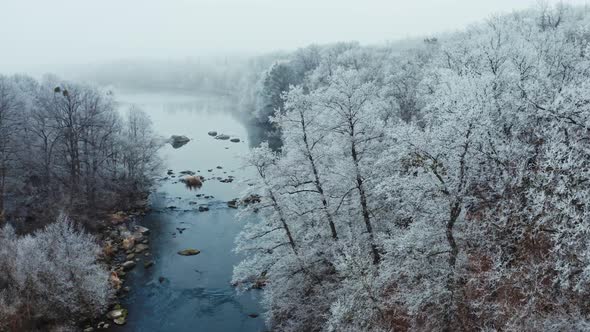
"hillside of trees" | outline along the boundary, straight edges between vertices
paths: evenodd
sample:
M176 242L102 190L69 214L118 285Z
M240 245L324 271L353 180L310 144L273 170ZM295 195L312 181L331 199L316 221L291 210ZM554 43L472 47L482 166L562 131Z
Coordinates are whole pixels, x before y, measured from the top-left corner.
M248 257L234 270L234 282L243 289L263 287L269 329L279 331L577 331L590 330L590 308L587 301L590 288L589 214L590 184L590 14L586 8L559 6L533 9L495 17L444 38L428 38L419 46L401 51L390 47L362 47L355 43L305 47L260 73L257 90L246 95L258 120L270 123L281 133L282 148L278 151L264 145L254 150L245 162L256 169L256 181L247 194L261 195L260 203L250 205L243 213L257 213L262 219L250 219L237 241L237 251Z

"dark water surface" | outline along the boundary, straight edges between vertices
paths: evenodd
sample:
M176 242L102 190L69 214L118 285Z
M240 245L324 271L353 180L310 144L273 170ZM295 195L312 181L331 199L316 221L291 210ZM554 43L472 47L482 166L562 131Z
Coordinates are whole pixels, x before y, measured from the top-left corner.
M240 156L248 151L248 129L231 114L231 103L223 97L209 96L203 97L163 94L118 94L122 109L126 109L130 104L136 104L150 115L157 133L165 137L172 135L187 135L192 141L178 149L173 149L168 143L161 151L165 168L173 170L176 177L160 181L156 192L151 195L153 211L138 223L150 229L150 257L141 256L136 268L129 273L126 284L132 288L129 294L121 303L129 312L127 324L112 330L121 331L265 331L262 317L251 318L249 314L261 314L260 292L236 293L230 283L233 267L240 259L233 251L235 237L244 223L235 218L236 210L228 208L226 202L237 197L247 184L239 181L245 179L251 171L240 167ZM179 172L186 170L193 171L207 179L199 190L188 190L182 182L178 182ZM217 140L206 134L211 130L241 138L241 143ZM185 248L196 248L202 252L195 256L181 256L176 253ZM230 174L235 177L234 183L223 183L211 177L227 178ZM153 259L155 265L145 270L142 262ZM197 198L196 194L213 195L213 199ZM199 205L207 205L210 211L198 212ZM182 233L177 228L186 228ZM164 169L162 177L167 176Z

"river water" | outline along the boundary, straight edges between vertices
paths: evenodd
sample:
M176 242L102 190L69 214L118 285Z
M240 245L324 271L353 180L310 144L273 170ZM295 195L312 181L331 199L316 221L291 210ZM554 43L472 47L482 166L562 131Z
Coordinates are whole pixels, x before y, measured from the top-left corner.
M244 223L235 217L236 210L227 207L227 201L237 197L247 184L243 182L252 172L241 167L240 156L248 151L250 143L248 139L252 129L243 124L233 115L231 102L223 96L194 96L146 93L124 93L117 96L123 110L133 104L137 105L150 115L156 132L161 136L186 135L192 140L183 147L175 149L168 144L160 151L165 165L161 177L166 177L168 168L174 172L174 177L159 181L156 190L151 196L152 211L138 222L151 230L149 257L142 256L135 269L128 274L126 284L132 289L121 303L129 312L127 324L112 330L119 331L265 331L259 302L260 292L255 291L238 294L230 284L233 267L241 259L233 251L235 238ZM179 172L189 170L207 178L201 189L188 190L183 183L178 182ZM211 130L240 138L242 142L236 143L215 139L206 133ZM196 248L202 252L195 256L181 256L176 253L185 248ZM233 183L223 183L213 178L220 177L226 180L230 175L236 178ZM153 260L155 264L149 268L144 268L142 261ZM199 205L209 206L209 211L199 212ZM214 196L207 199L196 194Z

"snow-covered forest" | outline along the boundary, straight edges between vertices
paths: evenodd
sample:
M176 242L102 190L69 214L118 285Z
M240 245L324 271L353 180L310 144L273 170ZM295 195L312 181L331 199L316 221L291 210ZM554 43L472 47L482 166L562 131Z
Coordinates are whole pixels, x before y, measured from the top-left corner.
M53 76L47 76L41 82L24 75L0 76L0 214L26 228L35 228L55 219L65 208L70 215L89 220L88 226L92 227L95 223L91 218L118 207L126 206L140 200L152 183L154 174L160 164L155 152L164 142L153 133L151 121L147 115L137 107L132 107L122 115L117 110L115 96L111 91L79 83L63 81Z
M262 73L256 90L244 93L243 102L254 104L254 116L273 125L280 132L283 145L278 152L264 145L254 149L244 162L257 170L256 183L248 193L262 196L260 203L250 205L243 213L257 213L263 220L250 222L239 236L236 250L248 257L234 270L234 282L243 289L263 288L269 329L276 331L577 331L590 330L590 313L587 301L590 283L589 213L590 183L590 13L587 8L563 6L547 6L500 16L440 38L427 38L420 45L401 50L393 46L364 47L351 43L307 47L289 55Z
M138 108L131 108L123 118L116 109L116 102L111 92L87 85L64 81L49 76L41 81L25 76L0 76L0 331L22 331L47 330L56 323L63 327L80 320L95 317L104 313L114 293L102 248L107 243L88 233L103 231L108 225L108 214L146 204L145 199L161 162L155 153L162 144L153 131L150 118Z
M194 330L297 331L590 331L590 79L590 6L540 4L530 9L495 15L461 30L399 40L399 36L366 38L377 25L366 24L367 18L383 21L412 9L396 4L400 12L372 15L386 3L366 5L365 21L346 22L345 10L335 11L335 1L294 25L285 14L310 14L304 2L274 7L268 1L245 5L233 0L224 4L180 1L174 5L121 4L142 13L130 29L127 14L108 12L111 25L103 24L104 15L78 15L89 22L77 35L50 14L56 29L50 39L35 25L38 48L47 48L47 59L62 59L62 79L56 76L0 75L0 331L190 331ZM28 40L7 40L10 61L42 67L44 63ZM357 42L326 43L347 25L366 39ZM88 3L70 12L93 14ZM313 30L318 21L331 24L323 31ZM296 49L309 43L307 35L318 39L318 44ZM473 8L465 8L465 16L478 16ZM119 42L121 54L107 48ZM60 10L57 2L44 10ZM271 52L265 45L282 45ZM458 11L449 7L440 16Z

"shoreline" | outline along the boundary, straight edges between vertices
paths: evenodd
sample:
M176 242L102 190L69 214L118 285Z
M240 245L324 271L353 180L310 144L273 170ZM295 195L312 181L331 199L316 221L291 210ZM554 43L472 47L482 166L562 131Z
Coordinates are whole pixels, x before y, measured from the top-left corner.
M114 326L126 324L127 311L121 304L123 298L127 296L133 285L126 284L127 274L143 262L144 268L150 268L153 264L149 244L150 229L140 225L140 219L152 211L149 201L151 192L142 194L141 203L125 209L120 210L109 215L105 221L105 227L98 232L97 238L102 249L100 258L107 267L109 274L109 281L113 288L114 294L108 308L98 318L81 320L78 325L86 332L97 330L106 330Z

